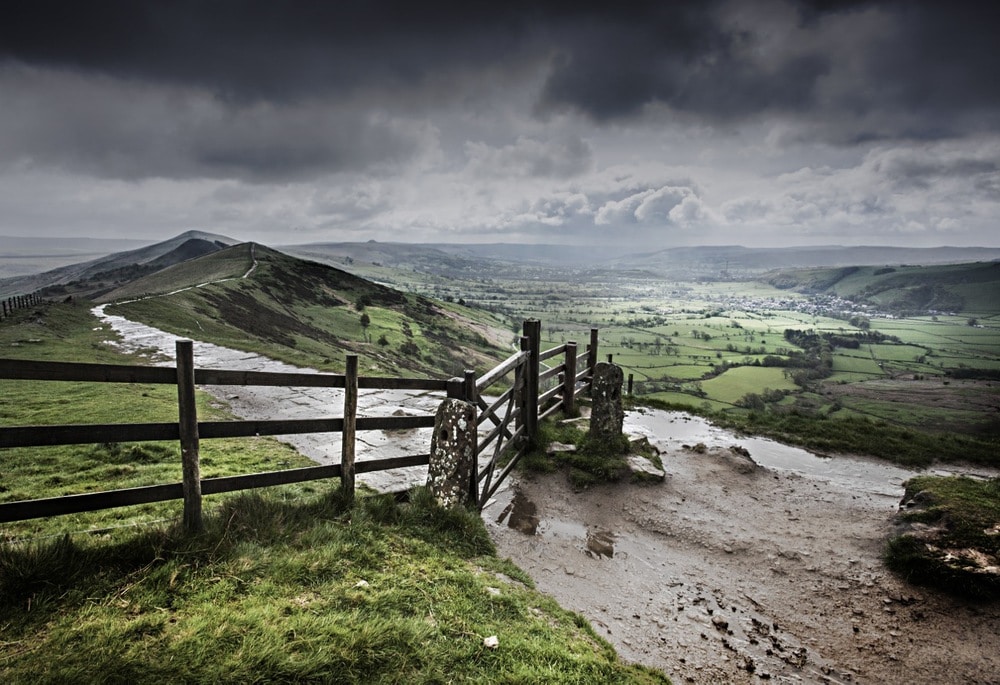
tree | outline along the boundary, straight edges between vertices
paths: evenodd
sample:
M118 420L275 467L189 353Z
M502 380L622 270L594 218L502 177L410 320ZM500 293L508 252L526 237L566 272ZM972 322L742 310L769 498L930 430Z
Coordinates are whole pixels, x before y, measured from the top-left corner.
M367 340L368 339L367 330L371 323L370 316L366 312L361 314L360 319L360 324L363 329L363 334Z

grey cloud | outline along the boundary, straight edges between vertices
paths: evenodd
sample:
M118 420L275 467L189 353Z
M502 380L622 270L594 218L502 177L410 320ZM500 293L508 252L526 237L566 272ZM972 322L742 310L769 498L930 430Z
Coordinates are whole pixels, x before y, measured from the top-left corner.
M494 147L481 142L467 142L465 148L469 161L467 169L473 175L489 177L534 177L569 178L589 170L593 163L593 150L589 144L577 136L567 136L550 140L542 140L521 136L512 144L500 147Z
M198 90L154 88L141 84L36 69L0 68L0 86L10 104L0 109L0 157L8 161L25 160L113 178L171 177L232 177L258 181L298 178L307 175L399 163L436 145L435 133L424 124L372 113L363 109L306 101L293 104L260 103L239 107Z

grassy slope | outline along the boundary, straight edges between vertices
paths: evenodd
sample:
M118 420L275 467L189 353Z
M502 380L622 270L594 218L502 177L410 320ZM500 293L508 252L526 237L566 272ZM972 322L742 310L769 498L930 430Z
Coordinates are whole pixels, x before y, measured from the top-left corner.
M497 558L480 519L472 515L441 512L418 490L413 504L400 505L387 496L361 497L353 507L337 499L335 483L272 488L259 495L209 497L206 534L193 539L183 539L169 523L148 524L180 513L178 502L3 525L0 541L0 679L5 682L168 681L214 682L281 681L391 682L667 682L661 674L620 663L613 650L581 619L535 591L520 570ZM2 496L8 500L106 488L121 483L154 482L178 470L176 447L162 443L54 448L41 457L38 450L4 450ZM64 422L67 415L95 422L166 419L173 401L170 386L115 385L115 393L95 392L88 384L4 382L0 398L3 424ZM0 347L6 357L136 364L104 343L107 336L83 304L57 304L24 311L0 324ZM203 442L203 470L209 475L275 468L274 459L290 462L301 458L269 439ZM146 524L70 538L60 532ZM482 640L496 634L500 648L491 651Z
M1000 479L982 480L928 476L919 476L905 483L904 501L911 504L898 515L903 523L920 525L891 540L886 553L887 564L910 581L938 586L950 592L981 597L1000 597L1000 576L982 570L987 564L995 567L1000 557Z
M163 271L110 295L117 300L143 292L168 293L203 281L199 267L228 280L164 296L111 306L107 310L182 335L240 349L263 353L298 365L330 370L342 370L344 353L360 354L362 372L380 375L460 375L465 368L488 369L510 351L487 341L495 322L464 308L440 305L422 297L399 292L356 277L332 267L296 259L261 246L255 246L258 267L248 279L241 279L251 263L248 243ZM362 326L362 314L367 315L368 327Z
M0 501L12 501L181 481L179 445L168 442L147 442L2 449ZM176 387L167 385L0 381L0 425L46 425L70 423L115 423L176 421ZM0 353L4 358L122 364L143 364L149 361L134 355L124 355L106 343L112 333L101 328L85 303L59 303L16 312L13 318L0 322ZM311 465L311 461L274 439L258 438L245 440L229 439L201 441L202 475L206 478ZM180 515L180 504L168 502L97 512L73 514L49 521L38 519L0 526L0 539L14 539L64 530L102 530L129 523L175 518ZM198 393L199 415L207 420L231 418L206 395Z
M389 496L362 497L351 507L329 495L284 504L273 497L253 496L231 500L210 518L206 534L192 540L158 530L113 547L81 547L67 540L41 547L0 548L0 620L5 625L0 674L6 682L334 682L359 683L468 682L666 683L665 677L650 670L621 663L611 647L581 619L532 589L530 580L514 566L497 558L481 520L473 514L441 511L422 490L412 503L400 506ZM499 639L496 650L483 645L490 635Z

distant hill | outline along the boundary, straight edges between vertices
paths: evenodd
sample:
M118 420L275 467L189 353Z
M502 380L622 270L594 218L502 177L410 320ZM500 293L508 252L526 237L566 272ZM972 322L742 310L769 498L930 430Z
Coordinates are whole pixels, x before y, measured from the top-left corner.
M534 275L539 267L549 269L545 277L556 281L568 278L606 278L608 274L644 274L649 277L683 280L702 278L747 278L775 268L921 264L943 264L1000 259L1000 248L941 247L937 248L904 248L887 246L751 248L736 245L677 247L641 252L633 246L589 246L489 244L417 244L367 241L363 243L317 243L280 247L285 253L351 268L356 263L419 271L452 278L467 278L471 274L483 277L514 277L519 271L527 276Z
M859 266L813 269L783 269L768 273L762 279L776 287L811 294L827 294L874 306L884 311L907 314L918 314L938 312L961 312L973 314L995 311L997 302L1000 302L1000 262L978 262L967 264L945 264L925 266L904 266L888 267Z
M0 279L0 297L34 292L38 292L45 297L55 297L71 295L92 298L121 284L176 263L236 244L236 240L223 236L197 231L188 231L169 240L34 274L19 277Z
M86 261L93 260L117 252L136 249L151 244L149 240L79 238L66 237L56 238L40 238L20 236L0 236L0 279L4 279L31 275Z
M764 248L751 248L736 245L732 246L710 246L670 248L651 253L635 254L615 260L616 266L650 270L665 274L676 274L680 273L739 277L779 268L863 266L883 266L948 264L1000 259L1000 248L958 247L914 248L883 246L839 246Z
M414 373L435 375L459 375L467 368L487 369L510 353L511 332L504 324L487 313L394 290L324 264L293 257L260 245L243 243L173 265L130 282L101 296L102 301L138 300L109 306L108 310L180 335L261 353L299 365L330 369L342 369L344 353L359 353L365 373Z

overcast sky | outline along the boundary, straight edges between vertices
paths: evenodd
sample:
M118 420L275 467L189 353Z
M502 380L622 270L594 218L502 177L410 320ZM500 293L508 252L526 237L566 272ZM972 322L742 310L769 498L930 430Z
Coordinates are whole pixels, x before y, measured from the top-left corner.
M629 243L643 248L706 244L781 245L841 244L1000 246L1000 51L997 47L1000 2L751 0L570 3L294 2L218 0L6 1L0 29L0 235L165 238L193 228L271 244L335 241Z

